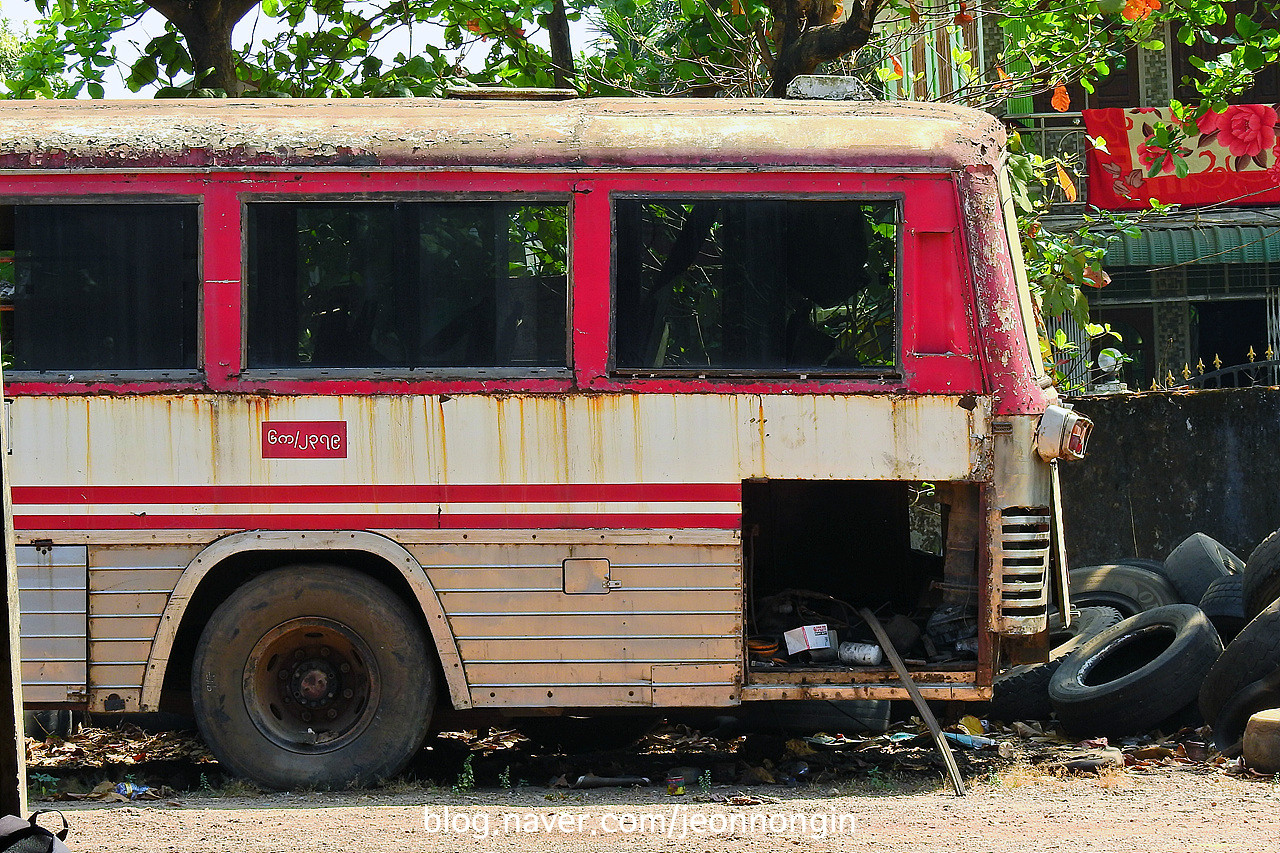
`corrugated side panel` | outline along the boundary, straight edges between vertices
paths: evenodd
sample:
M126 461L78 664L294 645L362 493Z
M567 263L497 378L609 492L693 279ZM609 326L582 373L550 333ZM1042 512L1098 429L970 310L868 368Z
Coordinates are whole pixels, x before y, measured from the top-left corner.
M678 691L686 687L692 705L713 682L726 705L740 683L742 648L741 567L736 546L726 545L662 545L610 544L605 533L599 545L485 544L446 549L418 547L416 552L441 598L462 658L465 673L475 706L540 707L653 705L654 670L658 667L686 666L690 681L667 685L664 704L679 704ZM565 594L562 561L567 557L608 558L615 588L604 594ZM726 671L737 675L725 690Z
M44 546L22 545L16 548L20 606L21 668L23 699L28 704L79 702L86 686L87 666L87 623L85 606L88 569L87 546Z
M89 578L88 606L92 661L89 668L90 710L135 711L139 709L142 683L150 650L163 612L173 588L185 567L199 549L195 546L103 547L94 549Z

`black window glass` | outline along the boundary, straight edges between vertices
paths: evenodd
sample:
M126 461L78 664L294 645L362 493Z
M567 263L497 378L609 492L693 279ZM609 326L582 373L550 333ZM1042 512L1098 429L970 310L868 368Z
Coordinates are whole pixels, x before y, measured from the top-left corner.
M898 231L894 201L746 199L620 199L615 202L616 260L615 367L630 372L657 370L818 372L889 368L896 363L896 275Z
M466 202L259 202L248 206L248 366L259 368L350 368L373 367L513 368L567 365L567 206L560 203Z
M198 210L195 204L93 204L12 205L0 207L0 309L4 310L5 364L17 370L92 371L196 369L198 362Z

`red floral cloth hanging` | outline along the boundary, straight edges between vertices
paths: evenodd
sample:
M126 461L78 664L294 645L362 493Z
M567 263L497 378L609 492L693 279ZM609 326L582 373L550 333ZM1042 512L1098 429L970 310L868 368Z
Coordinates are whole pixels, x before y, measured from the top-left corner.
M1090 146L1087 163L1089 203L1104 210L1146 209L1153 198L1163 203L1196 206L1225 202L1241 205L1280 204L1280 147L1277 143L1280 122L1275 105L1248 104L1229 106L1222 114L1210 111L1197 121L1181 124L1165 108L1102 109L1082 111L1089 138L1104 138L1106 150ZM1165 150L1151 144L1155 124L1163 121L1181 129L1183 137L1177 153L1187 161L1190 171L1184 178L1176 176L1174 159L1164 154ZM1158 173L1149 177L1152 166L1159 162Z

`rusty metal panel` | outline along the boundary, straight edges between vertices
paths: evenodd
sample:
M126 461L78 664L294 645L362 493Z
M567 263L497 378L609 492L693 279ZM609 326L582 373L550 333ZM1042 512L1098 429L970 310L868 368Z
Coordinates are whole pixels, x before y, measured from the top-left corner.
M619 614L611 612L604 615L570 614L571 618L549 622L545 617L511 614L508 619L453 617L449 622L459 644L472 640L524 639L531 636L549 639L625 640L640 637L661 637L699 641L731 635L741 619L727 616L714 619L699 617L695 624L673 625L669 614Z
M797 699L856 700L868 699L909 700L910 696L904 687L878 684L868 684L841 686L837 685L797 685L784 686L764 686L754 685L743 688L741 696L742 701ZM917 685L926 699L932 701L986 701L991 699L992 691L990 687L979 687L968 685L932 684L928 685Z
M727 667L740 679L742 651L742 586L738 546L580 544L571 546L531 543L459 545L449 548L418 547L456 639L474 703L478 706L573 707L594 684L588 704L598 707L650 702L653 672L664 665L696 666L690 677L721 678L719 667ZM567 549L587 556L571 558L608 561L610 577L620 585L606 595L572 595L563 590L563 563Z
M560 707L567 708L652 706L652 686L648 681L625 684L611 684L595 682L583 685L549 687L514 684L472 693L476 707L531 708Z
M595 558L567 558L562 561L563 577L563 592L567 594L607 594L611 590L610 564L607 559Z
M965 480L985 478L986 400L956 396L630 393L569 396L459 394L450 398L380 395L254 397L229 395L21 397L12 404L15 439L31 450L14 458L15 524L28 537L40 531L205 529L208 541L229 530L279 527L325 529L519 528L736 529L743 478ZM350 438L347 459L263 459L259 426L267 420L345 420Z
M120 617L90 617L89 622L89 631L96 655L102 655L106 646L100 645L113 641L128 641L144 639L150 642L156 633L158 618L150 616L134 616Z
M732 664L705 665L701 664L656 665L652 668L653 688L653 705L665 707L713 707L738 704L741 688L741 666Z
M506 665L525 663L601 664L613 662L601 657L601 636L551 637L532 635L494 639L479 638L459 641L459 649L464 659ZM653 665L693 661L706 662L734 660L742 654L741 642L735 637L696 637L631 636L619 651L624 661L638 661Z
M89 701L91 710L140 710L140 694L147 663L162 614L172 592L186 565L199 549L192 546L122 546L93 548L90 558L88 612L90 627Z
M78 700L83 696L87 680L88 650L87 646L86 593L88 582L88 554L85 546L43 546L21 545L16 548L21 616L22 689L27 703L58 703Z

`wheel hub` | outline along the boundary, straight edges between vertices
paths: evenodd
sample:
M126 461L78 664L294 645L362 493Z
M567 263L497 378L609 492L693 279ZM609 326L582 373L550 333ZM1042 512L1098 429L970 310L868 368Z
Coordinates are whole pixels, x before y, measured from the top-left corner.
M255 646L246 667L245 706L258 729L277 745L298 752L331 751L351 741L367 726L377 705L378 685L373 655L362 639L343 624L316 616L287 621L268 632Z
M339 683L337 671L325 661L321 659L310 659L294 667L289 678L291 692L295 701L308 708L318 708L333 699L337 691Z

